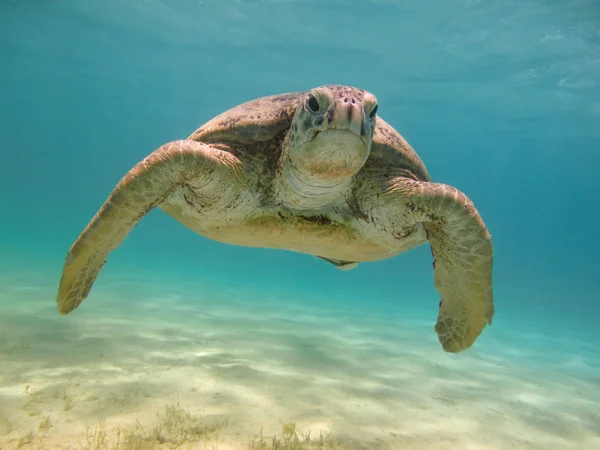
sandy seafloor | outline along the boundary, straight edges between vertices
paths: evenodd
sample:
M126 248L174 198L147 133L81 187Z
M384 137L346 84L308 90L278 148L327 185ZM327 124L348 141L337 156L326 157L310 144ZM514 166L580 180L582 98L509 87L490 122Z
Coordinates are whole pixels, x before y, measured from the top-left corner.
M56 281L38 274L4 275L0 280L0 449L161 448L244 449L257 442L262 429L263 436L282 435L284 424L293 423L299 431L328 435L326 448L371 449L600 449L600 367L598 342L586 342L520 329L496 328L468 351L454 356L442 352L432 327L435 314L403 313L366 303L361 307L303 299L287 293L185 283L169 286L146 275L102 279L79 309L69 316L60 316L55 308ZM161 429L163 446L115 447L115 436L151 436L154 429ZM165 428L164 422L169 406L200 417L184 431ZM196 436L202 426L206 433L188 443L172 438L173 434Z

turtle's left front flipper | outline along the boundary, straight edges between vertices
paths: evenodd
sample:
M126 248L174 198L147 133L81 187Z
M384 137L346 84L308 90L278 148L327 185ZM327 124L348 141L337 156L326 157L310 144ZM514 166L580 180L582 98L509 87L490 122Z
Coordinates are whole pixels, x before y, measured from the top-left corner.
M491 324L494 312L492 281L493 250L490 236L483 221L471 201L461 192L450 186L428 182L420 182L407 179L395 183L394 191L402 194L400 202L409 222L423 223L434 257L434 283L441 296L437 322L435 329L444 350L450 352L458 352L469 348L474 342L487 324Z
M230 154L217 150L206 144L189 140L167 143L155 151L129 171L118 184L99 211L84 230L68 252L64 267L56 303L61 313L67 314L77 307L86 298L110 251L117 248L131 230L147 212L159 204L176 189L186 183L190 178L219 176L221 172L233 172L238 161Z

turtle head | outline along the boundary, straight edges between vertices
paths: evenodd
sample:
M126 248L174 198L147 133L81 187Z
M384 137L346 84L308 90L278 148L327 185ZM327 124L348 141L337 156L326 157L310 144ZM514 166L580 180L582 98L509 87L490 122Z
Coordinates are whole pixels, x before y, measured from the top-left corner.
M292 121L287 152L289 160L299 174L327 182L340 182L353 176L363 167L370 153L372 139L375 127L378 104L375 96L363 90L347 86L329 85L312 89L303 96Z

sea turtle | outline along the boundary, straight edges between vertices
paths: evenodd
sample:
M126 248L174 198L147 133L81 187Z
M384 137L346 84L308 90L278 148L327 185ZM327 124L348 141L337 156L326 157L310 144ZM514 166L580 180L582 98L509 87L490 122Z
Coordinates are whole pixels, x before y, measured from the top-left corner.
M457 352L469 348L493 317L492 269L493 251L490 236L474 205L462 192L448 185L433 183L423 163L405 139L377 114L378 102L372 93L351 86L325 85L307 91L262 97L236 106L207 122L186 139L164 144L131 169L122 179L68 252L56 302L61 313L68 314L86 298L110 251L117 248L140 219L156 206L198 234L217 241L242 246L285 249L319 257L342 269L351 269L361 262L372 262L392 257L429 241L434 259L434 283L441 296L435 329L444 351Z

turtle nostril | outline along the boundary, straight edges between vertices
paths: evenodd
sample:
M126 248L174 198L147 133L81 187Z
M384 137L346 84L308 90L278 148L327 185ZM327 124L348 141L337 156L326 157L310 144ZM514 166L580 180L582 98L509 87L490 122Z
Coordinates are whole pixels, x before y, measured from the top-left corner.
M348 100L346 97L344 100L344 103L347 103L348 101Z

